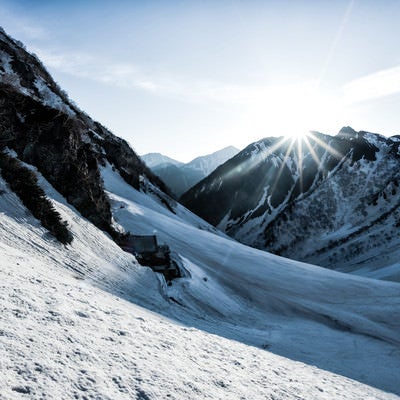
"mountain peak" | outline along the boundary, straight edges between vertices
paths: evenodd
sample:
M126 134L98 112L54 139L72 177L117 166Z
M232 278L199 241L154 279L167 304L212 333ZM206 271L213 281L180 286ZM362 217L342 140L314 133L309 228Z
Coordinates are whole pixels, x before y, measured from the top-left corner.
M165 182L170 188L174 194L178 197L208 175L219 166L238 153L240 151L233 146L229 146L204 156L200 156L185 164L177 161L159 153L151 153L143 155L142 158L150 169Z
M358 133L352 128L349 126L345 126L341 128L337 136L350 137L356 137Z
M183 165L183 163L179 161L169 157L161 153L155 152L151 152L153 153L148 153L141 156L142 159L150 169L156 167L160 165L168 164L177 165L175 166Z

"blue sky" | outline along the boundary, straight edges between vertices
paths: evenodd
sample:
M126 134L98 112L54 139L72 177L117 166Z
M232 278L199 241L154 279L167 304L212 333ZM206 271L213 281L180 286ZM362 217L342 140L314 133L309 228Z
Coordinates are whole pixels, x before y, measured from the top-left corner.
M161 152L184 162L231 144L241 148L253 141L268 136L301 133L306 130L317 130L334 135L344 125L389 135L400 134L400 48L397 43L400 36L400 1L347 1L130 1L45 1L0 1L1 24L9 34L22 41L43 60L53 76L79 106L120 136L124 137L141 154L153 151Z

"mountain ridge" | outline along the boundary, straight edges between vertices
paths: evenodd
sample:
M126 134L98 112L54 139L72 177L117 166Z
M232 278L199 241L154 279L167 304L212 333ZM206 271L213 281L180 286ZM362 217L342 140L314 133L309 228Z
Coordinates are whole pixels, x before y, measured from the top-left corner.
M398 137L386 138L384 136L363 131L357 132L345 126L335 137L314 132L300 142L281 138L266 138L251 144L232 159L218 168L210 175L182 196L183 204L209 222L243 243L288 257L332 268L344 267L351 271L353 257L355 269L371 266L366 260L372 256L372 247L365 237L362 241L365 260L360 262L350 245L350 239L354 241L356 234L352 230L346 247L346 231L341 229L348 219L360 234L370 229L375 220L378 227L380 219L389 218L388 233L383 225L379 228L382 234L394 238L385 240L377 239L374 244L380 243L383 255L385 246L400 240L394 229L399 220L397 180L394 172L400 165ZM335 244L327 239L336 232L340 235ZM383 267L392 264L398 255L396 251ZM400 279L400 274L396 273L393 279ZM377 251L374 257L375 262L379 255Z
M40 171L80 212L97 226L115 237L119 236L113 227L110 205L102 184L99 167L107 160L115 166L126 180L135 187L140 188L142 179L147 180L168 194L167 189L162 181L152 173L134 152L126 141L114 135L99 123L94 121L77 107L59 87L36 56L27 52L23 44L13 39L1 29L0 34L0 103L2 107L0 118L0 147L14 150L20 160L36 166Z
M142 156L142 158L152 170L157 175L161 178L178 198L185 192L212 172L217 167L236 154L240 151L233 146L228 146L224 148L203 156L199 156L187 163L182 163L176 160L170 158L159 153L149 153Z
M149 168L153 168L164 164L181 165L185 164L182 162L174 159L161 153L154 152L152 153L147 153L140 156Z

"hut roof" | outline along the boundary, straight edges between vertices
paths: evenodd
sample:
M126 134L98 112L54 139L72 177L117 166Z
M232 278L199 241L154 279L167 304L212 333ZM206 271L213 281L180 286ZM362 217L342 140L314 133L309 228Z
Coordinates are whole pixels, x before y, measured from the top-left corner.
M126 241L124 246L132 248L135 252L140 253L148 253L157 252L158 248L157 239L155 235L149 235L145 236L141 235L130 235Z

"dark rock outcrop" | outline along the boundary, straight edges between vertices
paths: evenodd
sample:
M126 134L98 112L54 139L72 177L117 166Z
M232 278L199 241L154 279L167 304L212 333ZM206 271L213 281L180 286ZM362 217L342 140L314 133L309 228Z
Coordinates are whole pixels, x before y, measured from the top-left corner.
M141 182L149 183L163 191L167 190L162 181L152 173L124 140L117 137L74 105L54 81L36 56L28 53L22 44L7 36L4 31L0 31L0 146L9 148L17 153L19 159L35 166L52 185L74 206L87 218L99 228L108 232L114 237L118 236L112 226L112 217L109 201L104 189L100 171L100 166L108 162L114 166L125 180L137 189L141 189Z

